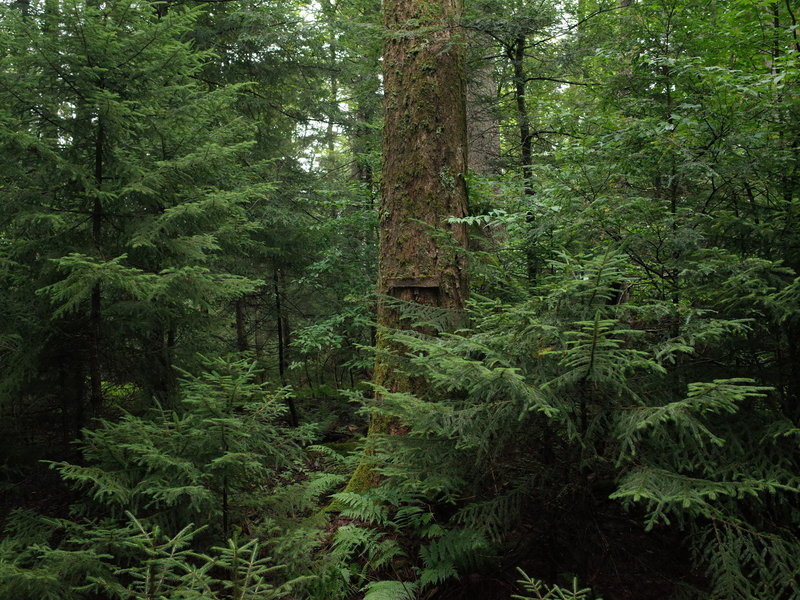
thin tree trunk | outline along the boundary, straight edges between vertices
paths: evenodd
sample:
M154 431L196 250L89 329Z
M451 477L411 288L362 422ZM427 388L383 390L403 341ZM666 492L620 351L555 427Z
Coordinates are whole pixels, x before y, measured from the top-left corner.
M235 322L237 338L237 350L242 353L247 352L249 347L246 329L246 321L244 303L244 299L240 298L234 302L235 314Z
M288 320L282 305L280 283L280 272L276 267L273 272L274 295L276 315L277 345L278 355L278 365L279 377L282 387L287 385L286 373L288 365L288 353L289 331ZM290 423L293 427L297 427L299 423L295 400L289 396L287 403L289 409Z
M532 173L531 167L532 163L532 135L526 97L526 75L524 65L524 55L526 40L523 35L516 39L512 48L509 52L513 67L514 77L514 89L521 148L521 164L525 194L529 195L533 194L531 183Z
M532 144L533 138L526 96L527 90L525 64L524 66L525 49L527 41L524 35L520 35L507 50L507 55L513 65L514 83L514 91L520 142L520 158L524 192L526 196L533 196L532 177ZM534 235L532 234L526 248L526 263L528 278L531 283L535 283L541 270L541 259ZM535 214L530 210L526 216L531 230L535 228Z
M72 401L73 407L73 417L74 437L78 439L81 437L81 433L85 423L85 379L86 375L83 357L79 356L73 369Z
M173 367L177 332L175 325L169 325L165 331L161 330L158 331L158 341L161 347L160 358L160 366L161 372L157 383L158 387L158 392L157 396L161 402L163 406L174 406L177 390L177 381L175 372Z
M499 172L501 146L498 85L495 76L495 60L484 56L494 54L494 42L491 37L474 33L470 37L471 52L473 56L467 69L468 73L466 92L467 133L468 145L468 166L471 173L480 177L496 176ZM497 251L507 237L507 232L504 226L492 224L482 227L480 234L471 238L470 247L475 250ZM502 192L499 186L495 186L483 200L493 208L502 205ZM486 208L481 208L479 212L484 212Z
M97 282L92 291L90 301L90 355L89 359L90 391L90 401L93 411L97 412L102 403L101 349L102 307L102 298L101 285ZM97 252L101 254L103 207L100 192L102 188L104 166L103 159L103 151L105 143L105 132L102 117L98 115L98 127L95 140L94 175L96 187L91 217L92 227L92 240Z
M350 136L350 144L353 157L353 162L351 168L351 177L356 181L363 184L370 192L370 196L373 196L374 181L372 166L369 159L370 147L370 134L368 125L374 117L373 107L365 100L355 111L356 124L352 129Z
M260 383L264 383L265 379L264 360L264 355L266 343L265 334L265 328L264 305L267 303L269 295L265 287L262 294L257 297L257 301L254 307L253 317L254 323L254 336L253 334L255 359L258 366L257 378Z
M372 131L371 125L380 109L380 95L381 81L380 74L371 71L355 75L355 80L351 82L352 96L357 103L354 113L356 121L350 128L349 135L352 156L351 177L365 186L369 191L371 200L373 204L377 196L377 191L374 178L371 156L377 149L378 143ZM364 22L369 22L381 12L381 0L369 0L360 5L357 17ZM379 59L372 47L365 47L365 60L377 62Z

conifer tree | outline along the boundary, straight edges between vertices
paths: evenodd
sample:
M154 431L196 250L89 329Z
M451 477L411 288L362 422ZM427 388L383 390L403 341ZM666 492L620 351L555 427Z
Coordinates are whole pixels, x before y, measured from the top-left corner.
M151 3L123 2L100 4L71 1L32 5L25 15L5 5L2 29L2 119L0 138L6 158L3 177L7 206L0 229L7 240L2 278L13 285L8 309L26 317L10 329L27 340L26 348L10 355L3 368L4 393L17 398L24 390L36 389L39 396L50 384L79 422L87 398L95 412L103 400L105 383L135 382L145 393L168 401L174 391L173 367L180 339L184 349L193 336L214 325L211 314L217 306L254 288L249 280L227 273L217 258L220 253L237 254L252 231L242 209L243 202L263 197L270 188L256 179L257 167L243 168L236 164L249 147L247 126L228 113L237 92L233 86L209 91L197 79L209 55L194 49L187 39L199 11L174 7L162 17Z

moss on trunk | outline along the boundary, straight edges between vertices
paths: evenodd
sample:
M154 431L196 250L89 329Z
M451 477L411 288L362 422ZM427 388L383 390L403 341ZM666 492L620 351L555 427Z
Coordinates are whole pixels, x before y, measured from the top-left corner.
M465 225L450 223L450 217L464 217L467 213L466 173L467 157L464 64L464 41L459 26L462 3L458 0L384 0L384 16L387 38L384 47L385 120L383 138L382 196L380 210L379 291L378 324L383 331L410 328L391 299L461 312L468 292L465 254L467 233ZM379 335L374 380L375 386L394 392L408 392L424 396L423 383L409 377L394 369L386 357L399 350L385 335ZM345 490L353 492L364 491L378 484L368 450ZM405 429L392 418L376 415L370 425L368 436L402 433Z

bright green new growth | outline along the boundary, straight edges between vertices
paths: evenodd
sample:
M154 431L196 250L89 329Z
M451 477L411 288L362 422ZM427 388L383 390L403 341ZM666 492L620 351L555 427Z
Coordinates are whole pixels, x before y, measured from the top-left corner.
M602 600L601 598L592 596L590 588L579 588L577 579L573 579L571 588L563 588L557 585L548 585L540 580L529 577L524 571L519 570L522 577L518 582L524 589L527 593L534 594L530 596L514 595L511 597L517 600L592 600Z

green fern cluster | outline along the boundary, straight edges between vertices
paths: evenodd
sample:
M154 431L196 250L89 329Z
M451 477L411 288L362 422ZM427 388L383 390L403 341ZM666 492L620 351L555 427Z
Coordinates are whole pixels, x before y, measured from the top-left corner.
M317 578L305 588L310 598L347 598L360 594L368 600L432 597L448 579L482 560L488 545L483 536L475 531L443 527L422 495L383 485L367 493L339 492L331 496L338 515L336 525L330 538L320 540L324 549L317 548L320 563L315 570Z

